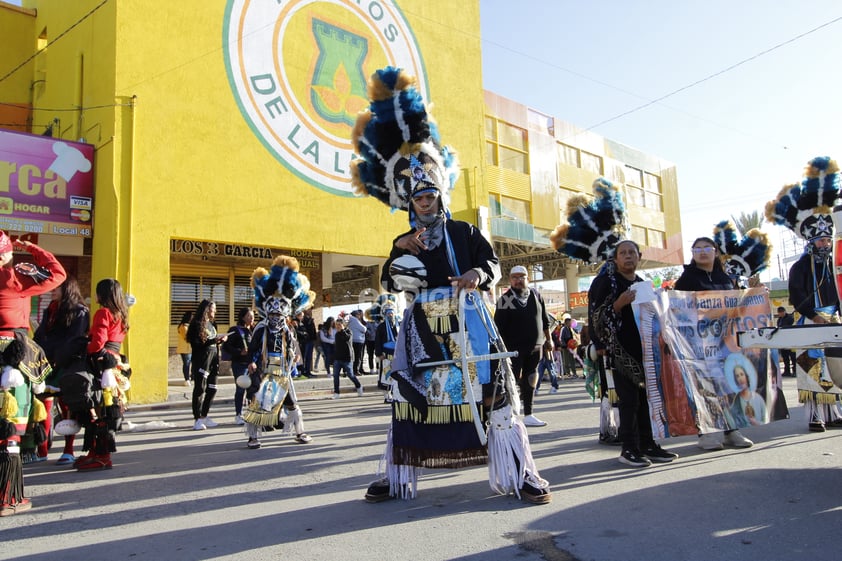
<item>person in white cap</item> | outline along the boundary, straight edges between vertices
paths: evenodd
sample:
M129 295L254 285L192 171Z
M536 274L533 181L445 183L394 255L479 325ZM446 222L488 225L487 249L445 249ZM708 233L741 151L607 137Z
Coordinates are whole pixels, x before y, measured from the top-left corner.
M503 293L497 301L494 319L504 343L509 351L517 351L519 355L511 358L511 366L519 388L524 410L524 425L529 426L545 426L547 423L534 416L532 409L534 392L538 380L537 367L543 352L551 352L553 347L549 329L553 322L547 312L545 304L540 294L529 286L527 268L519 265L511 269L509 278L510 288Z

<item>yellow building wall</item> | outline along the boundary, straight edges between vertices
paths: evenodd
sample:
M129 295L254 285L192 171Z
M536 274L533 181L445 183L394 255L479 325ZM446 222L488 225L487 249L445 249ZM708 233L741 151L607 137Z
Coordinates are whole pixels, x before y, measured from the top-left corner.
M35 42L35 24L34 11L16 6L0 1L0 38L2 38L2 47L0 59L0 76L6 76L11 72L13 73L0 82L0 98L3 102L0 106L0 121L6 129L28 132L26 126L30 115L31 93L35 86L32 73L25 68L15 70L21 63L31 56Z
M61 125L66 138L82 136L97 147L95 166L96 183L92 281L115 276L138 301L130 310L131 329L125 344L134 370L132 397L137 403L166 400L167 386L170 279L170 239L177 238L386 257L392 239L408 227L405 213L393 213L376 199L340 196L310 185L279 162L265 147L240 112L227 76L223 40L226 3L200 0L161 3L150 0L109 1L48 51L50 85L36 105L42 107L68 107L74 103L73 92L61 94L52 83L82 84L83 106L106 106L74 116L72 126ZM457 149L464 172L451 203L455 216L475 222L475 201L488 201L484 186L483 100L478 2L451 2L447 0L404 0L397 2L422 56L434 113L444 141ZM47 27L50 34L66 29L99 4L99 0L32 0L38 11L36 29ZM326 3L316 3L314 9L334 18L337 12Z

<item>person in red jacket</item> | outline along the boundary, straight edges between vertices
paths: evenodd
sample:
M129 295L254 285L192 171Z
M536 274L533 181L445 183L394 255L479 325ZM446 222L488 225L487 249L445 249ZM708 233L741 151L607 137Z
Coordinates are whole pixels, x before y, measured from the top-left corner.
M49 292L62 283L66 277L65 271L54 255L30 242L18 240L13 243L5 232L0 231L0 351L5 351L1 362L3 370L0 376L0 390L14 397L18 405L17 410L13 413L4 407L5 416L0 415L0 516L13 515L31 508L30 500L24 497L23 475L20 454L20 437L24 434L29 415L32 394L43 392L43 382L51 369L44 353L28 336L31 307L31 297ZM13 251L24 250L30 254L34 263L19 263L13 266Z
M95 378L94 386L101 388L94 401L98 406L91 410L85 422L85 434L83 450L88 451L88 455L80 458L73 464L78 471L112 469L111 452L116 451L115 433L122 419L119 403L119 390L114 368L121 363L120 348L129 328L128 315L128 306L120 284L116 279L107 278L98 282L96 288L96 301L101 306L94 314L90 330L87 351L92 372Z

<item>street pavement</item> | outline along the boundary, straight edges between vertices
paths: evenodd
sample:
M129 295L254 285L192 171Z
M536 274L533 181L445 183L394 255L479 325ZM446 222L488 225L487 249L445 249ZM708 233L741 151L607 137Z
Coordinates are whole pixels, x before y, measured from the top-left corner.
M187 389L173 379L168 403L132 407L125 417L132 430L119 433L114 469L87 474L54 465L62 449L55 443L49 461L25 466L26 489L35 506L28 513L0 519L0 559L27 561L172 560L429 560L610 561L811 560L835 557L842 512L841 430L808 434L802 408L796 401L794 379L784 379L792 419L742 431L757 443L752 449L705 452L696 447L696 437L671 438L663 444L682 456L673 463L635 470L618 463L619 448L597 444L598 408L585 392L581 379L564 381L558 394L548 394L549 383L536 398L535 414L549 423L546 427L528 429L540 473L552 483L553 502L536 507L490 492L485 466L455 471L428 470L420 480L417 500L366 504L362 497L378 466L390 415L372 376L364 376L365 396L344 392L340 400L330 400L331 384L323 378L297 382L311 444L299 444L277 431L265 434L261 450L248 450L242 428L233 424L233 382L225 383L211 414L221 426L193 432ZM350 393L351 383L342 379L344 389Z

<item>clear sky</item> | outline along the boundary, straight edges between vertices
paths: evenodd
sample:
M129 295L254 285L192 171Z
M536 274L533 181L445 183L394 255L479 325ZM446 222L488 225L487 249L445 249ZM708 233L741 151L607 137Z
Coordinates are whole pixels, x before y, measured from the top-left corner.
M842 159L842 75L842 3L831 0L592 0L480 0L484 88L677 165L685 258L689 259L688 245L697 236L710 235L714 224L734 214L763 209L765 202L775 197L783 185L799 181L806 161L822 154ZM775 244L784 228L767 224L764 228ZM679 89L678 93L636 110Z

